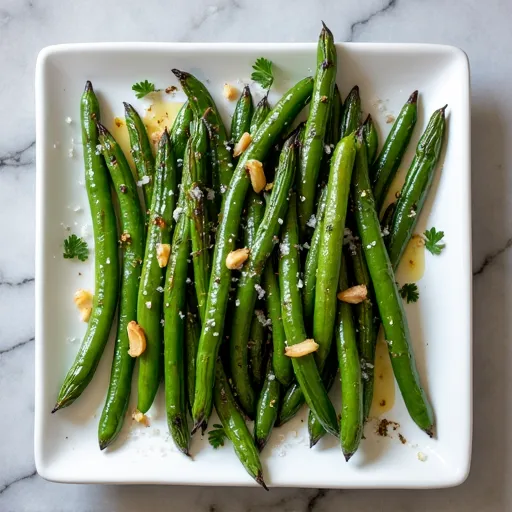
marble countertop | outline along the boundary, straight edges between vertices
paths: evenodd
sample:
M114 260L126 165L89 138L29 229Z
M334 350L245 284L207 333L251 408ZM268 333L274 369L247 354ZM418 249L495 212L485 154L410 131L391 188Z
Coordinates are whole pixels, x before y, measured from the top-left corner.
M189 2L90 0L86 3L63 0L0 0L0 228L0 408L3 418L0 429L0 511L133 511L137 510L210 511L349 511L384 510L407 511L499 511L512 509L510 484L512 465L507 462L512 445L508 420L512 421L511 350L507 336L512 326L512 316L507 313L512 291L512 225L508 221L512 203L506 199L511 188L512 141L512 83L510 5L506 0L446 2L442 0L365 0L350 3L327 0L321 2L291 1L203 0ZM34 104L34 68L38 50L47 45L66 42L117 41L316 41L319 19L325 19L339 41L410 42L444 43L461 47L469 54L472 76L472 117L474 321L474 436L472 469L468 480L458 488L429 491L365 491L273 490L267 494L259 489L68 485L48 483L36 475L33 456L34 274L35 165Z

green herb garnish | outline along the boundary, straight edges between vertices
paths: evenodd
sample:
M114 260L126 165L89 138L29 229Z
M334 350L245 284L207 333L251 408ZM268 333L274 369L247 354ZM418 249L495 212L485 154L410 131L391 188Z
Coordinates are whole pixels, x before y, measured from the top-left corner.
M399 290L401 297L406 300L407 303L414 303L418 301L419 297L419 291L417 285L414 283L405 283Z
M137 83L132 86L132 90L136 93L136 98L140 99L144 97L148 94L156 91L154 83L151 83L147 80L145 80L138 83Z
M215 429L208 431L208 440L211 446L215 449L221 446L224 446L224 440L227 436L223 427L219 424L212 424Z
M258 83L261 87L268 90L271 86L273 84L274 78L272 70L272 63L270 60L263 58L258 58L253 66L254 71L251 76L251 79Z
M75 234L71 234L68 238L64 240L64 250L63 257L66 259L72 259L76 257L81 261L86 261L88 257L89 253L87 242L81 238L76 236Z
M435 227L432 227L431 229L424 232L425 245L426 249L434 255L439 255L445 247L445 243L440 243L444 236L444 231L437 231Z

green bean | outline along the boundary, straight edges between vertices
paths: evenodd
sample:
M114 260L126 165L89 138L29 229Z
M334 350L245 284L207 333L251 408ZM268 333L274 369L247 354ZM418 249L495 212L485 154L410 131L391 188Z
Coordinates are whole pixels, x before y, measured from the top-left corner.
M357 129L361 123L361 102L359 88L356 84L352 89L347 97L343 106L340 128L340 139L344 138Z
M249 132L253 115L253 106L252 97L249 86L247 84L243 90L241 95L235 107L231 124L231 140L233 144L236 144L244 133Z
M340 250L343 245L344 232L352 172L355 156L355 141L354 136L350 134L338 143L331 161L331 169L329 177L324 218L321 223L321 231L316 282L313 322L313 339L320 345L314 357L321 370L326 357L329 352L333 335L336 313L336 296L341 262Z
M364 123L364 138L367 149L368 155L368 161L371 165L374 161L377 153L379 140L378 139L378 133L376 127L370 114L369 113Z
M305 402L304 395L301 390L300 385L294 381L286 391L281 402L281 407L276 422L276 426L279 427L283 425L293 418L298 412Z
M98 138L96 123L100 118L99 104L91 83L87 81L81 100L81 122L84 156L86 188L91 212L94 235L95 259L95 291L92 310L86 333L72 366L65 378L59 393L53 412L70 405L79 397L92 379L108 339L118 300L119 276L118 245L116 219L111 197L109 174L102 157L97 150Z
M338 371L338 361L337 357L336 344L332 344L331 350L325 363L322 375L322 380L327 391L330 391L336 379ZM308 430L310 441L310 448L314 447L321 438L327 433L311 410L309 411L308 420Z
M135 165L136 175L138 182L142 184L142 188L146 209L150 208L152 194L154 183L153 183L155 171L155 159L149 138L148 137L144 123L133 106L128 103L124 102L126 124L129 136L131 149L130 151Z
M262 161L283 129L288 126L308 101L312 91L312 79L307 77L294 86L277 104L271 113L254 135L251 144L241 156L224 200L216 238L207 306L207 316L202 331L199 345L196 384L196 391L193 410L194 428L201 426L209 417L211 410L214 375L214 365L223 331L223 327L230 284L230 272L225 263L228 253L233 250L245 197L250 182L246 170L246 162L251 159ZM210 329L213 322L215 327Z
M327 183L329 174L331 157L333 151L340 139L341 117L343 109L343 105L340 93L337 85L335 84L332 104L330 108L325 138L325 142L326 146L322 161L318 182L321 188Z
M187 100L180 109L173 123L170 133L171 146L173 147L179 173L178 174L177 179L178 183L181 182L181 170L183 166L183 162L187 143L190 136L190 125L193 120L193 113L188 101Z
M387 245L393 218L396 207L396 203L390 203L384 212L382 217L381 224L383 232L383 237L385 241L386 245Z
M389 256L382 238L380 225L370 184L367 168L366 149L362 142L362 133L358 132L356 143L357 153L352 186L352 190L355 206L355 215L365 257L373 284L377 303L395 377L410 415L420 428L431 436L434 421L433 412L420 382L411 345L408 324L396 283Z
M400 193L392 219L388 243L388 251L390 260L394 270L397 268L404 251L410 239L433 181L435 171L440 155L444 138L446 106L435 111L418 143L415 156L407 173L405 182Z
M282 426L296 415L304 403L304 396L298 384L295 381L287 390L282 400L282 404L276 424L276 426ZM335 344L332 344L331 351L325 363L323 370L321 374L324 386L328 391L332 386L338 370L338 363L335 351ZM319 430L321 429L318 439L325 434L325 430L319 422ZM314 446L314 443L309 446Z
M214 101L207 89L194 75L174 69L172 71L178 79L184 91L187 96L191 107L197 119L202 118L208 110L208 124L212 156L214 187L216 194L220 198L229 185L233 172L232 155L230 151L226 130Z
M184 165L181 189L178 205L178 217L172 239L172 248L165 277L164 300L164 367L166 411L168 428L179 450L188 456L190 438L190 432L187 422L185 368L186 294L186 285L189 250L189 244L190 222L186 213L187 191L190 185L189 167Z
M296 187L299 198L298 207L298 218L301 237L306 242L306 234L307 224L314 210L316 186L323 157L328 117L333 103L334 91L337 69L337 58L333 35L324 23L317 46L317 66L313 93L303 141L296 180Z
M188 300L187 309L187 318L185 334L185 350L186 372L187 396L189 411L191 411L194 397L195 387L195 374L197 350L200 334L200 324L197 317L196 308L191 307L190 302Z
M290 199L286 220L283 226L283 232L281 246L281 257L279 263L279 280L282 297L282 316L288 347L300 343L307 339L302 312L302 299L297 276L300 275L299 236L298 232L296 196L294 192ZM329 399L312 353L301 357L291 358L295 376L308 405L325 429L333 435L338 436L338 422L335 411Z
M263 288L265 292L266 306L271 323L272 329L272 341L274 349L272 354L273 370L278 381L284 386L288 387L291 383L293 379L293 369L291 359L285 355L286 337L281 316L281 301L278 281L275 274L272 262L272 258L268 258L263 277Z
M371 280L361 244L359 237L352 237L348 246L348 256L351 261L354 280L354 285L365 285L367 289L367 297L359 304L355 305L355 313L357 329L357 334L362 373L363 397L363 416L365 421L368 418L373 398L374 376L375 352L378 329L378 323L375 318L378 314L374 307L374 294Z
M272 357L268 357L265 380L259 396L254 426L254 437L257 448L261 453L269 438L277 417L280 405L281 390L281 386L273 370Z
M298 144L296 132L286 141L281 153L279 166L265 213L250 249L250 255L244 266L238 285L229 341L230 353L230 367L233 388L243 409L252 418L254 414L257 398L251 385L248 367L247 343L249 334L250 324L247 319L251 317L255 307L256 297L263 298L265 292L260 285L261 277L267 260L272 251L274 244L274 238L279 233L280 225L288 207L288 201L289 190L294 178L297 160Z
M246 470L257 483L268 490L263 479L261 464L256 446L243 417L237 406L222 365L221 359L217 357L215 365L215 383L213 396L216 410L227 437L232 443L237 456L244 466Z
M264 215L265 207L265 203L261 196L251 189L248 193L246 201L247 207L247 212L245 218L245 227L243 239L244 241L244 246L250 248L253 246L259 226Z
M313 328L313 322L318 263L320 248L320 240L322 232L322 223L325 211L327 195L327 186L323 186L317 208L316 216L311 218L309 222L310 227L314 227L314 229L305 262L304 273L303 303L304 313L304 319L307 332L312 332Z
M119 315L110 383L106 401L100 420L98 433L99 445L102 450L114 441L121 429L129 402L133 369L135 360L128 354L129 344L127 327L129 323L136 320L137 304L137 295L141 270L140 263L143 257L145 236L144 219L139 200L137 188L132 172L121 149L106 128L98 123L99 142L117 194L120 210L121 231L130 235L130 243L122 244L123 262L119 310Z
M144 331L146 338L146 348L139 358L138 391L137 409L145 414L151 406L159 386L161 375L162 329L161 321L163 297L162 297L165 268L164 262L157 257L158 250L170 243L174 209L177 172L173 151L167 131L164 131L159 143L157 154L155 181L150 211L145 253L140 283L137 310L137 321Z
M399 167L412 135L417 118L417 103L418 91L414 91L404 105L395 121L380 153L372 166L372 184L377 210L379 212L386 198L389 189Z
M253 389L259 392L263 383L265 369L264 367L265 347L267 339L266 330L263 324L265 321L265 315L263 310L255 310L250 329L249 339L247 344L249 351L249 366L252 379Z
M250 134L253 135L263 123L267 118L271 110L268 100L268 96L266 94L256 106L254 110L250 126Z
M206 203L207 157L207 151L208 143L206 126L202 121L194 123L194 130L185 151L184 168L188 167L192 182L187 195L187 207L190 220L190 233L192 252L192 260L194 272L194 281L200 317L203 323L205 316L206 300L210 270L210 234L208 228L208 219Z
M351 305L339 300L337 316L336 339L341 381L341 422L340 435L341 447L346 460L350 459L357 449L361 440L363 428L363 387L361 379L361 370L356 333ZM342 257L342 267L340 271L339 286L340 291L349 288L348 275L345 257ZM361 151L366 151L364 145Z

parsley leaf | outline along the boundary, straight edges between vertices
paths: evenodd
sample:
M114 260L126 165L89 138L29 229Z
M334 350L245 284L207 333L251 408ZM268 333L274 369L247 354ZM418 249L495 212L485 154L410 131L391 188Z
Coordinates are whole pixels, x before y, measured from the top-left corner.
M221 446L224 446L224 440L227 436L222 425L218 424L212 424L215 429L208 431L208 440L211 446L215 449Z
M405 283L399 290L401 297L406 300L407 303L413 303L418 301L419 297L419 293L417 285L414 283Z
M426 249L434 255L439 255L445 247L445 243L440 243L444 236L444 231L437 231L435 227L432 227L431 229L424 232L425 245Z
M132 90L136 93L136 98L140 99L144 97L148 94L156 91L154 83L151 83L147 80L145 80L138 83L137 83L132 86Z
M258 58L253 66L254 71L251 75L251 79L258 83L261 87L268 90L271 86L273 84L274 78L272 70L272 63L270 60L263 58Z
M76 257L81 261L86 261L88 257L89 253L87 242L81 238L76 236L75 234L71 234L68 238L64 240L64 250L63 257L66 259L72 259Z

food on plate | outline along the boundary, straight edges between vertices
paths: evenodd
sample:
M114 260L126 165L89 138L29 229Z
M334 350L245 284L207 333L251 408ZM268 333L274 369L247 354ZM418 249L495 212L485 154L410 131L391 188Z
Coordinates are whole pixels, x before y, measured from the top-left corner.
M132 376L136 358L146 350L146 340L144 332L137 322L137 298L141 273L141 262L144 252L145 228L144 216L139 199L137 188L131 169L120 147L110 133L102 125L98 124L100 151L107 165L118 200L120 216L120 228L122 233L130 235L129 242L121 244L122 262L118 321L109 387L98 427L98 438L100 449L104 449L114 441L122 428L129 404Z
M76 400L93 377L113 323L117 327L110 383L97 434L102 451L117 439L127 413L135 361L139 359L135 421L149 425L148 415L163 376L167 425L174 443L183 454L189 455L193 433L206 430L214 406L221 423L208 432L209 443L216 449L229 440L248 473L266 489L260 457L275 428L284 426L306 402L309 409L308 428L311 448L327 433L339 438L342 452L347 461L358 451L365 423L373 412L376 355L384 345L377 339L381 328L395 377L412 420L430 436L434 433L434 413L417 372L404 304L419 301L419 291L414 282L396 284L395 271L413 242L437 256L445 249L444 232L433 228L412 236L431 186L444 141L446 106L435 111L419 141L403 187L389 202L389 194L417 122L418 91L413 92L396 119L380 151L377 122L368 114L363 123L364 92L354 85L343 102L336 81L338 65L333 35L324 24L319 37L315 77L305 77L294 85L271 107L267 96L275 81L271 60L257 58L250 77L255 84L244 84L240 92L228 82L217 94L233 112L229 133L207 86L187 71L172 70L187 98L171 126L172 117L156 130L157 145L144 121L130 103L124 105L135 179L121 146L100 122L99 104L88 81L81 102L86 182L94 229L95 295L78 297L83 318L90 314L86 335L57 399L53 413ZM64 259L86 261L89 253L86 241L72 234L65 242ZM138 99L164 94L146 79L131 87ZM334 406L328 394L335 382L341 382L341 406ZM253 434L247 424L247 418L255 419ZM305 123L298 117L308 104ZM118 198L114 207L110 187ZM175 95L176 85L164 90ZM262 98L255 106L252 94Z
M72 366L66 376L59 392L53 412L70 405L80 396L93 377L108 339L117 306L120 280L119 269L117 221L111 196L109 174L103 157L98 149L99 144L97 123L100 119L100 110L97 98L93 90L91 82L87 82L80 103L86 188L93 223L95 254L95 282L93 306L87 330Z

